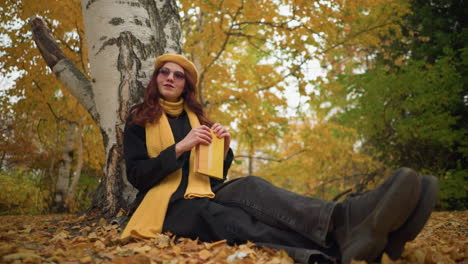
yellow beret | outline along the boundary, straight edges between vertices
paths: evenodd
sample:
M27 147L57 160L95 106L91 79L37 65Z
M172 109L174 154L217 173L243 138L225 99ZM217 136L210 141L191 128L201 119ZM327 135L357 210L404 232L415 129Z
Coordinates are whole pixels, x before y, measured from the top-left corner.
M179 54L172 54L168 53L157 57L154 67L155 67L155 69L161 68L166 62L172 62L176 63L181 66L184 70L186 74L189 74L194 82L195 86L197 86L198 82L198 72L194 64L184 56Z

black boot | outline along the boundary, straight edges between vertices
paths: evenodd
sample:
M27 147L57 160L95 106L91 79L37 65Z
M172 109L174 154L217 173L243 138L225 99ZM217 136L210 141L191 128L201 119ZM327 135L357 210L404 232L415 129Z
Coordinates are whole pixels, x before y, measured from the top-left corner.
M420 178L421 184L421 193L416 207L407 220L400 228L390 234L388 238L388 242L384 250L393 261L400 257L404 250L405 243L416 238L416 237L422 229L429 218L435 206L438 190L438 179L430 174L429 176L424 176Z
M335 227L334 235L339 247L343 264L350 263L352 259L370 262L376 259L383 251L387 243L387 237L391 232L396 230L403 225L413 211L418 201L421 189L419 177L415 171L407 168L402 168L397 170L382 184L374 190L358 196L348 198L341 203L337 204L335 211L332 217Z

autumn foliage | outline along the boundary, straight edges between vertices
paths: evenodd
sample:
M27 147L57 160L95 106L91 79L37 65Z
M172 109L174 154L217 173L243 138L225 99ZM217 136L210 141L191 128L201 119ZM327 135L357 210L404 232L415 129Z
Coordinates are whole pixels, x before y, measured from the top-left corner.
M50 5L48 1L1 1L0 6L2 13L0 32L8 40L0 45L0 62L2 75L19 74L12 87L1 91L0 113L2 137L0 144L0 179L7 180L7 174L15 173L16 168L35 180L38 188L49 193L48 204L40 210L48 211L54 204L55 185L58 180L58 173L63 163L62 157L66 143L71 144L73 150L71 164L71 170L67 173L71 183L74 174L85 175L71 192L78 194L82 190L88 187L88 179L102 176L101 168L103 164L104 154L101 137L97 128L86 111L68 91L62 87L44 63L32 40L30 29L26 22L31 15L41 15L49 18L50 27L58 39L59 44L68 57L87 73L87 53L83 46L84 36L80 5L79 1L59 1ZM18 192L8 192L12 199L20 199ZM70 210L81 209L87 202L77 206L69 206ZM43 203L44 199L37 199L34 203ZM52 19L59 19L60 23L54 23ZM2 172L5 168L13 172Z
M364 191L378 184L395 167L410 166L425 174L434 174L440 181L439 209L467 209L468 148L467 71L468 67L467 30L464 24L463 1L366 0L320 1L287 0L203 1L179 0L178 4L184 37L184 52L196 65L200 73L198 96L213 120L229 127L232 135L235 159L228 178L257 175L291 191L330 200L346 193ZM89 207L91 196L103 174L105 154L100 131L87 112L57 80L47 67L33 42L27 19L34 15L43 17L63 51L79 69L91 78L80 1L72 0L0 0L0 172L0 215L0 229L0 262L13 263L23 262L140 263L294 263L285 252L256 247L252 244L228 246L225 241L206 243L164 234L152 240L119 240L120 227L96 215L35 215L52 211L81 212ZM467 211L454 212L436 212L416 240L408 244L400 260L392 262L384 255L382 263L467 263ZM58 190L66 190L67 197L57 197Z
M463 117L466 112L463 66L467 63L462 59L463 36L460 30L451 35L446 32L451 19L442 20L448 15L437 17L440 27L435 27L421 18L427 17L432 9L446 12L455 22L459 13L437 2L426 5L407 0L351 1L191 1L180 0L179 4L184 40L184 52L196 65L200 72L199 99L206 107L212 119L229 127L232 134L236 159L228 177L233 178L254 174L270 180L275 184L300 193L329 199L347 190L362 191L376 184L393 168L406 165L413 160L430 160L443 154L444 159L413 166L425 173L435 174L442 180L444 208L462 208L467 194L457 186L466 186L466 126ZM49 197L35 196L33 205L47 204L31 211L43 212L55 208L59 175L66 175L65 185L73 195L61 200L66 211L83 210L89 203L89 193L94 189L101 175L105 155L99 130L86 111L69 92L60 85L45 65L32 41L30 30L26 22L31 15L38 15L44 18L61 48L84 73L88 73L88 59L81 10L80 1L17 1L7 0L0 3L2 13L0 31L5 40L0 45L1 76L19 75L10 89L0 90L0 114L1 120L0 163L1 191L15 197L2 204L10 213L22 198L13 189L30 186L28 190ZM430 81L432 86L414 82L411 91L402 86L411 80L422 79ZM8 176L23 173L24 183ZM448 129L431 129L431 124L442 124ZM398 80L409 79L400 84L401 90L392 87ZM394 123L404 128L391 135ZM431 102L440 102L434 112L430 112ZM290 103L291 94L298 98L298 102ZM382 123L390 110L395 114ZM446 73L444 78L436 78L440 72ZM453 90L440 91L444 85ZM444 47L453 53L443 53ZM422 119L428 126L418 124ZM400 114L403 106L407 113Z
M252 243L230 246L224 241L219 241L211 243L203 243L199 241L175 237L165 234L149 240L119 240L120 228L101 219L91 216L58 215L30 216L0 216L0 254L2 263L51 263L73 262L86 263L219 263L250 263L287 264L295 262L283 251L279 251L266 248L257 248ZM385 255L381 262L385 264L404 264L408 263L429 264L442 263L447 264L464 263L468 260L466 244L466 230L468 216L466 212L456 212L450 213L434 213L422 233L413 241L408 243L402 257L394 263ZM354 260L354 264L361 263Z

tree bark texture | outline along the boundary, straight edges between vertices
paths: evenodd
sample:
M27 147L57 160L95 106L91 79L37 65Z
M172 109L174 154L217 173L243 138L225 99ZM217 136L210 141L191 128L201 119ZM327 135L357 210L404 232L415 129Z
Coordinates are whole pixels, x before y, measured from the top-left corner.
M73 171L72 176L72 180L67 192L66 198L71 199L73 199L81 174L81 172L83 164L83 145L82 128L82 124L79 124L77 128L78 129L77 136L77 146L75 151L76 153L77 160L75 168Z
M34 40L44 59L52 71L61 82L79 101L87 110L94 120L100 120L99 115L96 110L96 105L94 101L94 96L91 81L87 79L85 75L70 61L62 51L51 34L50 30L41 18L34 17L30 19L29 23L32 29Z
M63 143L62 157L59 161L58 176L57 174L56 186L54 196L53 211L57 213L64 212L66 208L65 199L68 195L70 179L70 175L72 164L73 157L74 153L74 141L77 135L76 130L76 124L71 122L68 125L64 142Z
M122 145L123 141L123 129L128 111L131 106L142 101L144 90L152 74L154 62L157 56L167 52L176 53L182 53L180 19L175 0L82 0L82 7L92 80L88 80L62 53L46 28L42 29L37 17L30 22L36 43L46 61L66 89L69 89L88 110L101 131L106 155L106 163L104 169L104 178L95 193L93 208L99 209L104 215L113 216L122 208L128 210L135 197L136 191L126 179Z
M182 53L180 41L181 35L180 20L175 1L171 0L134 0L124 1L102 0L82 0L82 6L91 72L97 108L101 118L100 122L106 153L105 178L96 196L94 206L103 209L107 215L113 215L121 208L128 209L135 196L135 191L126 179L125 168L122 155L123 129L128 111L131 105L141 102L144 90L152 74L155 57L167 52ZM104 191L106 204L100 204L102 195Z

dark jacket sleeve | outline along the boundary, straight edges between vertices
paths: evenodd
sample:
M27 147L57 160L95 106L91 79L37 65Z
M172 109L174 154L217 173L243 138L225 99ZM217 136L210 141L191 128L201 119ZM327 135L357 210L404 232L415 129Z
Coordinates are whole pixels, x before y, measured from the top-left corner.
M127 123L124 132L124 153L126 165L127 178L132 185L140 191L146 191L148 190L160 182L166 176L178 169L182 168L185 161L182 154L178 160L176 157L175 148L175 144L165 149L156 158L150 158L147 151L146 144L145 128L137 125Z

